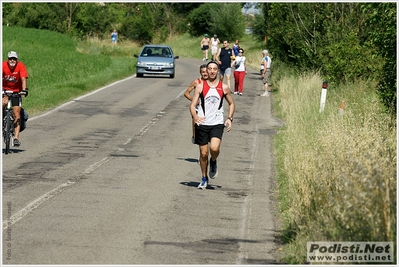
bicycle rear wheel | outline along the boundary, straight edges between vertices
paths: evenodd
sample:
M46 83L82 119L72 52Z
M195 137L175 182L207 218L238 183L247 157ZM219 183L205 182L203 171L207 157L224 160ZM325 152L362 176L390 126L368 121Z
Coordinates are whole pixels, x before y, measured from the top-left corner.
M11 140L12 130L12 122L10 114L6 114L5 120L4 131L4 140L6 145L5 154L8 154L10 151Z

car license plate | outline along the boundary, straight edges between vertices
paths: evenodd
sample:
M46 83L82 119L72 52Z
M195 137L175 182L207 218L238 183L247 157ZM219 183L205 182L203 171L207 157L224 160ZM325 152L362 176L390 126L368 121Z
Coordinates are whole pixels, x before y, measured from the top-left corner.
M151 66L150 69L153 70L160 70L161 68L157 66Z

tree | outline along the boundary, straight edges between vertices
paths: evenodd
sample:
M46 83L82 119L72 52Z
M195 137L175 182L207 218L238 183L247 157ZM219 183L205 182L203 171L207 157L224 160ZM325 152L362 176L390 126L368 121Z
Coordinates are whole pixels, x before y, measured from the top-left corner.
M100 38L109 38L109 32L117 28L120 39L125 38L147 42L151 41L155 35L159 35L161 40L165 40L168 37L176 33L187 31L187 14L192 10L203 4L197 3L141 3L129 2L115 3L93 2L65 3L67 2L33 3L16 2L14 3L3 3L3 25L16 26L41 29L46 29L79 37L94 36ZM144 12L139 12L135 7L139 7ZM133 25L128 25L129 21L136 23ZM132 27L139 29L134 33ZM158 20L155 25L155 18Z
M200 36L207 32L209 35L217 34L219 38L233 40L241 38L245 31L245 18L241 10L243 3L205 3L198 8L191 11L188 17L188 20L190 24L190 29L189 31L192 36Z
M137 4L139 5L132 6L121 26L121 32L130 39L133 40L138 41L141 45L152 42L154 35L154 30L156 27L155 23L155 19L152 14L153 14L150 6L146 4Z
M378 55L373 55L374 45L367 37L369 30L365 25L366 17L357 3L346 3L271 3L264 3L261 23L256 23L256 34L262 34L261 39L266 33L267 39L267 47L271 48L273 56L290 64L294 64L298 71L316 70L321 72L323 76L331 82L353 81L363 77L370 79L377 79L381 69L383 60Z
M188 16L188 21L190 25L189 29L189 33L193 36L200 36L204 34L205 33L209 33L210 31L209 21L211 17L211 10L214 6L216 4L212 3L206 3L204 4L203 4L199 7L191 11Z
M232 42L237 39L239 39L244 35L245 31L245 18L241 11L242 7L242 3L218 3L214 4L214 8L211 9L211 16L209 20L209 29L211 34L217 34L219 38L226 39Z
M383 67L383 73L377 89L382 102L390 112L392 115L396 116L397 104L397 47L396 49L397 31L396 27L397 23L396 3L366 3L361 5L363 12L369 16L366 22L368 29L368 38L377 48L376 53L383 56L385 63Z

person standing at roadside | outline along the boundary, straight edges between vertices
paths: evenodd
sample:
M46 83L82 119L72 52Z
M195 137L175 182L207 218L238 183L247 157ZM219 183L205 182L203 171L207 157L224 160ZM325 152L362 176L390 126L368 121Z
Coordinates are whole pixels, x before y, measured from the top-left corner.
M270 77L271 79L271 63L272 61L270 57L269 56L268 50L264 50L262 51L263 57L264 55L263 62L264 68L261 76L262 78L262 83L263 81L265 92L260 96L264 96L268 97L269 95L269 86L271 86Z
M208 60L208 53L210 40L208 34L205 34L203 39L202 39L200 44L201 48L201 49L203 52L203 61Z
M235 59L235 57L233 51L229 46L229 41L224 39L223 44L223 48L220 48L218 52L217 57L219 60L218 62L220 66L220 81L224 82L223 81L224 77L226 77L226 83L229 87L230 89L231 65L231 61Z
M10 51L8 54L8 59L2 63L2 76L3 80L2 89L4 91L12 91L15 93L19 93L23 92L26 98L28 95L28 89L27 85L28 73L26 67L23 63L18 61L18 54L14 51ZM21 123L21 113L22 99L20 95L12 97L12 102L14 118L14 139L13 146L20 146L19 136ZM2 99L2 105L4 109L8 102L8 97L3 94Z
M116 45L117 43L118 34L115 28L111 34L111 41L113 45Z
M212 60L217 60L217 55L219 47L220 41L215 33L214 35L211 39L211 46Z
M199 145L200 155L200 164L202 176L201 182L198 186L199 189L206 189L208 184L208 161L210 166L209 173L209 178L213 179L217 177L218 173L217 168L217 159L220 153L220 147L225 126L228 132L231 131L235 106L229 87L217 78L219 70L219 64L215 61L210 61L207 65L208 79L195 88L194 95L190 107L190 111L195 123L195 142ZM229 105L228 118L224 121L224 112L223 101L225 98ZM200 99L200 106L197 114L196 105Z
M238 56L240 47L239 44L239 40L237 39L236 38L235 43L233 46L234 55L237 56Z
M246 67L246 59L244 55L243 56L244 50L245 49L240 48L239 50L239 54L232 63L232 67L236 68L235 69L234 71L235 85L234 90L234 94L237 94L241 96L243 95L243 88L245 75L247 74Z
M202 64L199 69L201 77L196 79L192 81L186 90L184 94L185 97L191 102L193 98L191 95L191 91L193 91L197 86L203 82L208 79L208 76L206 64ZM195 144L195 126L194 119L192 119L192 143ZM198 109L199 101L197 104L196 110Z

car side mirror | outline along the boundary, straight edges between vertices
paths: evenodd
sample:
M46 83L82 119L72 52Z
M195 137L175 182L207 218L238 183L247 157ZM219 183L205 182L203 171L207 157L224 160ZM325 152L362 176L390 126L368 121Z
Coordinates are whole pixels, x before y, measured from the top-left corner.
M134 57L138 58L139 56L136 54L134 54Z
M176 56L173 58L178 59L179 59L179 56Z

